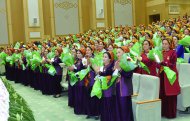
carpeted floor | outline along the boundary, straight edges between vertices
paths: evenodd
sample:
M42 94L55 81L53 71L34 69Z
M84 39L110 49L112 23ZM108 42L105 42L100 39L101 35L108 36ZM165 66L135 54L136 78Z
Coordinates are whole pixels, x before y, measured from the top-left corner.
M86 116L82 115L79 116L74 114L73 109L67 106L67 99L68 101L67 94L66 94L59 98L53 98L52 96L48 96L42 95L40 91L37 91L29 87L24 86L20 84L16 84L16 83L10 81L10 82L15 89L27 102L32 110L33 110L36 121L97 121L93 119L85 119ZM171 120L163 118L162 117L162 121L190 121L190 114L178 114L178 117L175 119L171 119Z

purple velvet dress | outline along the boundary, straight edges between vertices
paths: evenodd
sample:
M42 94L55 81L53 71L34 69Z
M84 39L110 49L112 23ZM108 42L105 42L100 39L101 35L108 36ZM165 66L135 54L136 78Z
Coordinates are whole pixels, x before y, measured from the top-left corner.
M86 102L87 104L87 95L85 90L84 81L85 80L80 80L82 81L78 81L75 85L75 90L74 95L75 93L74 104L74 113L78 115L82 115L87 114L87 110L86 106L87 108ZM82 60L77 60L76 65L75 63L76 69L74 69L74 72L77 72L83 70L81 69L85 69L85 68L82 63Z
M95 76L95 72L91 67L91 70L87 76L84 78L88 78L86 79L89 80L89 85L84 89L86 90L88 95L86 96L88 96L87 107L87 115L90 116L99 116L100 114L100 102L101 100L96 97L97 96L91 97L92 86L93 87L95 81L94 79L96 75Z
M56 73L53 77L54 81L53 79L52 85L53 89L53 94L60 94L62 92L62 88L60 83L62 80L62 69L60 65L59 64L63 62L61 60L57 55L54 59L53 63L52 64L55 68L56 69Z
M103 96L101 100L101 121L116 121L116 108L115 110L116 105L114 104L116 104L115 99L116 99L113 93L114 91L114 85L107 90L103 91ZM110 63L108 66L104 67L103 72L100 72L100 76L111 76L113 72L113 63Z
M75 85L71 86L70 83L70 78L68 74L67 75L66 80L68 80L68 106L73 107L74 109L75 103L74 105L75 99Z
M116 120L114 121L132 121L134 120L133 117L132 105L131 96L133 93L132 79L133 71L127 72L126 72L122 70L121 69L120 74L121 76L117 79L116 88L116 111L117 109L116 114Z

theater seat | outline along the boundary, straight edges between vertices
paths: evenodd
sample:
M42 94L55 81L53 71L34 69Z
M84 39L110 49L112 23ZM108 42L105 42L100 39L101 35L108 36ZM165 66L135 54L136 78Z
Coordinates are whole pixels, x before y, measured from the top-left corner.
M181 94L178 95L177 100L177 109L183 111L185 111L187 107L190 107L190 64L186 63L182 63L181 65L180 63L179 76L179 82L181 89Z
M180 63L176 63L177 70L179 73L180 67Z
M161 100L159 98L160 81L158 77L147 75L140 75L140 86L138 96L137 95L136 99L132 99L133 107L133 112L135 121L161 121Z
M5 73L5 66L3 65L0 65L0 75L1 74ZM1 64L2 60L0 58L0 64Z
M60 65L63 69L62 77L61 86L65 89L63 90L68 90L68 81L66 80L67 72L67 68L64 63L60 63Z
M190 53L184 53L184 60L187 64L188 62L190 57Z
M133 84L133 95L137 95L139 91L140 81L140 75L142 74L134 73L133 74L132 82Z

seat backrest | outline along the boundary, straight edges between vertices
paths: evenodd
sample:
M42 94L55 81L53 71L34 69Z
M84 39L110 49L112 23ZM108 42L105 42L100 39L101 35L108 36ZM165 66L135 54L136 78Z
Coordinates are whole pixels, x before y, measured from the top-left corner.
M159 97L160 83L160 79L158 77L149 75L141 75L140 78L140 85L139 92L137 98L138 101L144 101L158 99Z
M179 73L180 69L180 63L176 63L177 70Z
M190 53L184 53L184 61L187 62L188 62L190 55Z
M140 75L142 74L134 73L133 74L132 82L133 84L133 94L138 94L139 90L140 82Z
M186 63L181 63L180 66L180 70L178 71L179 73L179 82L180 86L186 85L190 85L190 64Z
M3 74L5 71L5 66L3 65L1 65L2 60L0 58L0 74Z

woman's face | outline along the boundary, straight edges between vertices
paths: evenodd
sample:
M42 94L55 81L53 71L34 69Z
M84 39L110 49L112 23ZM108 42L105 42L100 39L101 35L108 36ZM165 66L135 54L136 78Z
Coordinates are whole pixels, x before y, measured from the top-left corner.
M167 51L167 49L168 51L170 46L167 40L163 40L162 44L163 50Z
M109 45L108 50L108 51L112 51L114 49L112 45Z
M159 30L158 32L158 36L161 37L162 35L162 34Z
M71 51L73 56L76 57L77 54L75 49L71 49L73 50Z
M82 59L83 57L82 53L79 51L77 51L77 57L78 59Z
M118 48L117 51L117 57L119 61L124 53L124 51L120 48Z
M148 42L149 41L144 41L143 44L143 50L146 52L150 50L150 46Z
M186 35L190 35L190 34L189 30L185 29L184 34Z
M130 42L128 46L130 48L134 45L133 42Z
M100 50L103 50L104 47L103 42L100 42L98 47L99 47Z
M173 40L176 47L178 44L178 38L177 37L173 37Z
M145 34L145 38L148 39L150 38L148 34Z
M103 61L104 65L108 65L109 64L111 59L109 57L107 54L108 53L104 53L103 57Z
M99 42L95 41L95 49L98 50L99 48L98 43Z
M171 34L174 36L176 35L176 32L173 30Z
M86 49L86 55L89 57L91 57L92 53L92 51L88 46Z
M45 52L45 49L42 45L42 53Z
M44 53L44 55L47 55L48 54L48 50L45 50Z
M55 55L58 56L59 56L59 53L56 49L55 51Z

